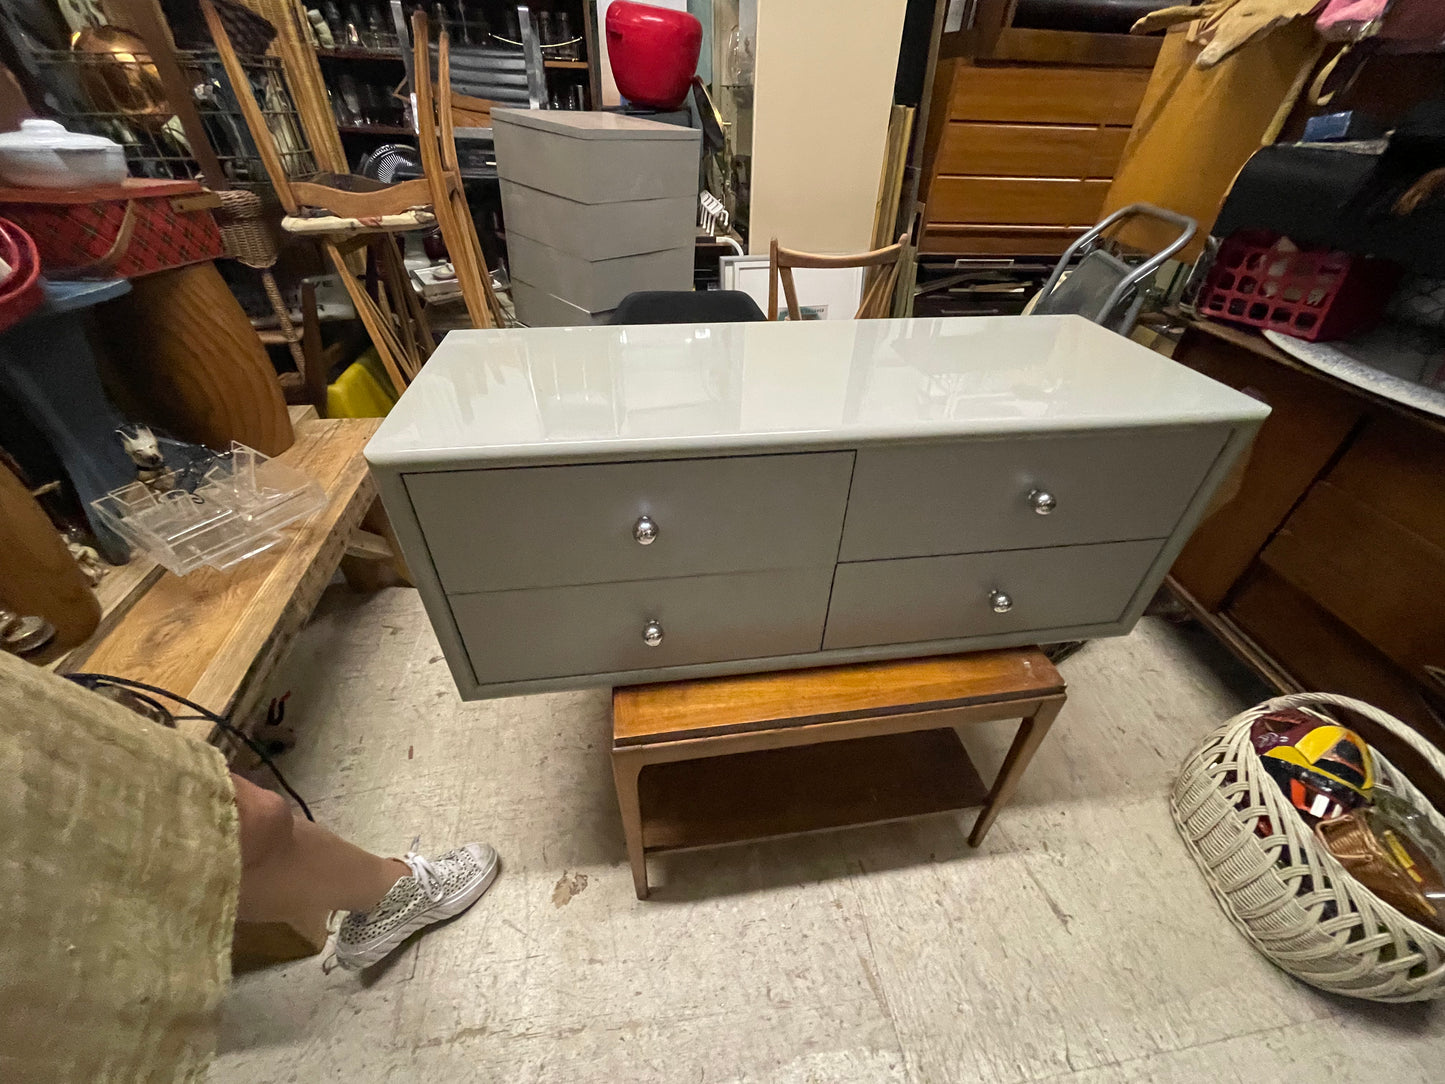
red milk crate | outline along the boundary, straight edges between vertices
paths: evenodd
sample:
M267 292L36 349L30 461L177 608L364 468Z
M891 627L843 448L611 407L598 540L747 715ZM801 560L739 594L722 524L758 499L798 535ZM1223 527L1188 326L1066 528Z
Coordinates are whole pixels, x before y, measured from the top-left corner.
M1274 330L1311 342L1346 338L1379 320L1400 276L1400 268L1391 262L1324 249L1300 249L1292 246L1277 234L1261 231L1242 231L1224 240L1195 305L1201 314L1225 321Z

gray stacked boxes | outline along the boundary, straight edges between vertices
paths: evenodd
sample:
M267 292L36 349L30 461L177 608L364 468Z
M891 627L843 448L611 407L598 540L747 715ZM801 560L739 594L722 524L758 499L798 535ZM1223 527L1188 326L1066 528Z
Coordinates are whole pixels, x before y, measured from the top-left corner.
M520 320L531 326L566 326L604 323L624 296L637 290L686 290L692 287L700 131L643 119L598 112L494 109L492 117L515 306Z

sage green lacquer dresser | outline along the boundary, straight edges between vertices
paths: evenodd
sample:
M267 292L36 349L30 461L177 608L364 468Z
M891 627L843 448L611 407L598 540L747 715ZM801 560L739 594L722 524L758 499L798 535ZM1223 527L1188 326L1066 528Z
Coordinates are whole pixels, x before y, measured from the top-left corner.
M1124 634L1129 632L1222 481L1268 412L1266 406L1076 316L562 328L451 332L385 421L365 453L458 687L466 698L790 668Z

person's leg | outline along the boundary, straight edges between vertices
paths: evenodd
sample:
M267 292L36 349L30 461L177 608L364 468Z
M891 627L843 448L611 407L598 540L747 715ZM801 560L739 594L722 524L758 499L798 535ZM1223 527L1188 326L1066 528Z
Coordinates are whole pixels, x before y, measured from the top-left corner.
M240 825L242 865L238 918L247 921L290 921L325 910L369 911L399 879L412 873L405 863L366 852L307 819L294 817L284 798L233 774Z
M499 861L494 849L482 843L468 843L431 858L409 853L400 861L371 854L307 820L294 817L283 798L232 775L238 811L242 866L237 918L247 921L278 921L304 924L322 911L348 911L336 934L335 955L341 966L354 970L374 964L401 945L414 932L464 912L489 888L498 873Z

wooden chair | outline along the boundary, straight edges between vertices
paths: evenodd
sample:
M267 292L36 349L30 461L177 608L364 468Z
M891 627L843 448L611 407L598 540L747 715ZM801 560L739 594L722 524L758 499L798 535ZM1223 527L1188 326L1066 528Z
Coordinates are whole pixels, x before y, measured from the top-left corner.
M497 327L497 307L484 301L490 294L488 275L464 199L460 197L461 183L454 146L443 157L435 120L437 110L450 115L449 87L444 86L434 98L427 79L418 82L419 119L431 134L421 139L425 176L389 185L350 175L324 174L305 180L291 178L224 24L210 0L200 0L203 14L270 180L286 213L281 226L293 234L315 238L331 260L399 395L436 346L424 308L411 285L393 234L439 226L447 242L472 322L479 327ZM369 289L357 278L355 255L366 252ZM425 52L426 19L419 13L419 46ZM442 126L450 147L450 123Z
M866 290L854 319L888 318L892 312L893 295L899 275L899 267L909 239L905 232L893 245L865 253L853 255L817 255L782 248L775 237L770 242L770 255L768 320L779 319L778 286L781 281L790 320L802 320L802 314L797 300L793 274L794 268L881 268Z
M438 42L438 74L434 83L431 75L427 16L420 8L412 15L413 63L418 141L424 172L432 194L432 204L472 322L478 327L499 327L506 323L491 285L490 276L466 198L455 140L455 128L458 111L451 87L449 34L443 29ZM484 101L468 98L467 105L490 106ZM485 117L490 124L489 108Z

